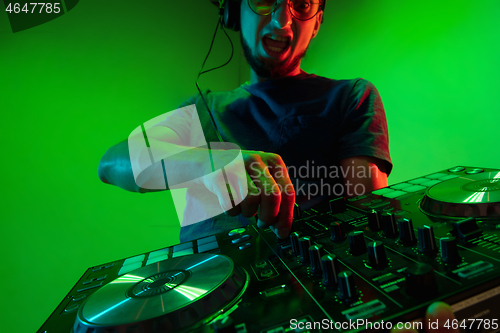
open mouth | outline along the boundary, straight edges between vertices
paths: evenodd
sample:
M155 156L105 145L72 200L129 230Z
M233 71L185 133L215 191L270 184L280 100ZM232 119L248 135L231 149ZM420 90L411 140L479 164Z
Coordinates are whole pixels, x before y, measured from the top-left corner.
M291 38L282 36L272 35L268 34L263 37L263 44L266 50L269 55L274 56L282 54L288 50L290 46Z

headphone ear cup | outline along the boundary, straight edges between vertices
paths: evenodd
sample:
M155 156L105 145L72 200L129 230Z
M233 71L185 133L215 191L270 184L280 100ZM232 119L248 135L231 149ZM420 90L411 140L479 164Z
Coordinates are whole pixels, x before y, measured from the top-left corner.
M225 0L224 5L224 14L223 18L224 26L232 30L236 31L240 31L240 12L241 2L237 0Z

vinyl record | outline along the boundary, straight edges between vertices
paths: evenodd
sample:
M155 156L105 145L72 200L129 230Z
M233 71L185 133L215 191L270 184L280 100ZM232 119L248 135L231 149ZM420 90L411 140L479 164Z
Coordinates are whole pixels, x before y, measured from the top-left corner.
M500 215L500 171L464 175L435 185L429 188L421 202L420 206L423 212L431 216L442 217L460 218L465 217L498 218Z
M121 331L131 327L135 327L134 332L168 332L189 330L203 323L224 309L234 304L242 294L248 283L248 275L242 268L236 267L231 259L223 255L207 254L195 254L162 261L138 269L122 276L104 286L91 295L79 310L74 327L74 333L85 332L90 328L92 332L107 332L111 330Z

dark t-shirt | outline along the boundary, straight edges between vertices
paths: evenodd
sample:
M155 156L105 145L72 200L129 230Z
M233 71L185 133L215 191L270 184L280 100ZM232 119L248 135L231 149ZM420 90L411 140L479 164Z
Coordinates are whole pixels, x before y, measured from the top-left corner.
M374 85L364 79L344 80L335 80L304 73L297 76L265 81L250 85L244 84L234 90L226 92L205 92L204 95L211 110L217 126L224 141L235 143L242 149L270 152L279 154L286 165L295 188L298 203L303 206L333 197L344 195L342 173L351 172L358 174L359 170L341 170L339 161L348 157L363 156L375 157L385 162L387 175L391 172L392 167L388 146L388 133L384 109L379 95ZM181 228L181 242L238 227L250 222L241 216L234 218L223 215ZM208 113L200 96L195 96L182 105L195 104L206 142L218 142L217 137ZM199 138L193 138L188 128L170 125L165 125L174 129L186 145L199 146L203 140ZM200 190L192 191L188 188L185 214L196 211L196 196Z

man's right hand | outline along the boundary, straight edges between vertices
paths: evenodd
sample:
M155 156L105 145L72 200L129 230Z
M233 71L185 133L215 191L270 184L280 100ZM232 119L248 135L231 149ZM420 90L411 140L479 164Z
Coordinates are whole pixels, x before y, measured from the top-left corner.
M230 165L223 167L231 190L231 194L234 200L240 203L233 207L228 201L226 196L227 190L225 179L221 173L213 173L202 178L203 185L218 197L222 208L228 215L233 216L240 214L247 218L259 214L258 228L270 227L281 239L287 237L291 229L295 199L295 192L287 171L287 168L280 155L258 151L246 151L241 151L246 171L246 175L240 175L237 170ZM242 192L248 188L248 194L242 198ZM211 153L224 153L220 151L215 152Z

